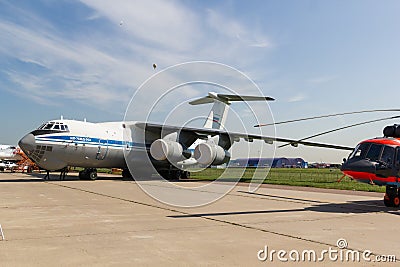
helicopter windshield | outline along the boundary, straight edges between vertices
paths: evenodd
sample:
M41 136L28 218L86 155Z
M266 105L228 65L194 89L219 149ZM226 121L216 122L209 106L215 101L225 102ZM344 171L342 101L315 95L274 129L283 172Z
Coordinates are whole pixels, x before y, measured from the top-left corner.
M383 145L379 144L371 144L370 148L367 153L365 157L371 161L378 161L383 147Z
M362 143L358 145L349 157L349 159L366 159L372 161L380 161L386 163L387 165L391 165L393 163L395 154L395 148L387 145L378 144L374 143L370 143L366 142L367 143Z
M395 152L395 148L390 146L385 146L383 152L382 151L381 161L387 163L389 165L391 165L393 163Z
M362 159L364 159L366 154L367 154L369 148L371 144L369 143L362 143L358 145L357 146L351 154L350 153L349 159L357 158Z

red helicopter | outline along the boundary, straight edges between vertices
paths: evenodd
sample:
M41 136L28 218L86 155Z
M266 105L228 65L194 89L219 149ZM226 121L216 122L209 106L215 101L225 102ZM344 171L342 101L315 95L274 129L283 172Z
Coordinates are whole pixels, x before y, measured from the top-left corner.
M400 126L396 124L395 125L385 127L383 131L383 137L375 138L363 141L357 145L347 160L345 158L340 170L346 175L360 182L375 184L381 186L386 185L386 193L384 197L384 204L388 207L399 207L400 203Z
M400 207L400 125L394 124L395 125L385 127L383 131L383 137L372 138L361 142L354 148L347 159L343 159L343 163L341 167L344 176L348 176L360 182L382 186L386 186L386 192L384 198L384 204L388 207ZM275 123L275 125L322 118L354 114L387 111L400 111L399 109L383 109L381 110L372 110L341 113L293 120ZM304 138L297 141L302 141L329 133L361 125L380 121L400 118L400 116L389 117L373 120L350 125L338 128ZM290 145L297 147L298 143L289 143L278 147ZM261 124L254 127L268 126L273 124ZM345 147L339 149L344 149L349 150L349 148Z

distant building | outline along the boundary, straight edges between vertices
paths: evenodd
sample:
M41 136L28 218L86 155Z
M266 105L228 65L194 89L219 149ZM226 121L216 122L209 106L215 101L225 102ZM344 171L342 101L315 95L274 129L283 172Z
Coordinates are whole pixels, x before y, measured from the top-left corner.
M302 158L289 158L281 157L279 158L240 158L232 160L229 162L229 166L232 167L262 167L283 168L307 168L309 163L305 162Z

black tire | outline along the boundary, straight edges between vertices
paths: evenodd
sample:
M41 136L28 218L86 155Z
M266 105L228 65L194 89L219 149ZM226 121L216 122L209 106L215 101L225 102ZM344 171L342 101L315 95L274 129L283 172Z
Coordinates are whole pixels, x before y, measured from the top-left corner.
M122 178L125 179L133 179L133 178L129 170L130 169L123 169L122 174Z
M84 180L85 178L85 176L84 171L79 171L79 178L80 180Z
M384 205L387 207L393 207L394 206L391 200L386 198L384 198Z
M385 194L384 199L384 203L386 207L395 207L394 198L396 196L388 195L390 194Z
M97 179L97 172L95 171L90 171L88 176L90 180L94 180L93 181Z
M182 171L178 170L176 171L174 171L173 174L173 178L176 180L178 180L182 178Z

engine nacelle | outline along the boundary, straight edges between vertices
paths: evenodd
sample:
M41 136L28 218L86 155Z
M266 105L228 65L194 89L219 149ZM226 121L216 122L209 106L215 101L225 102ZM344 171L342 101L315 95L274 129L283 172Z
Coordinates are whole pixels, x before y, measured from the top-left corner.
M386 126L383 131L384 136L388 137L392 137L399 138L400 136L400 125L396 125L396 124L392 126Z
M153 158L159 161L166 160L167 158L170 162L174 162L179 161L183 159L183 149L182 145L177 142L173 141L169 141L162 139L157 139L151 144L150 149L150 153Z
M194 157L197 161L199 163L203 165L209 166L210 165L220 165L229 161L230 159L230 153L219 146L214 144L206 143L199 143L201 144L197 145L194 151Z

